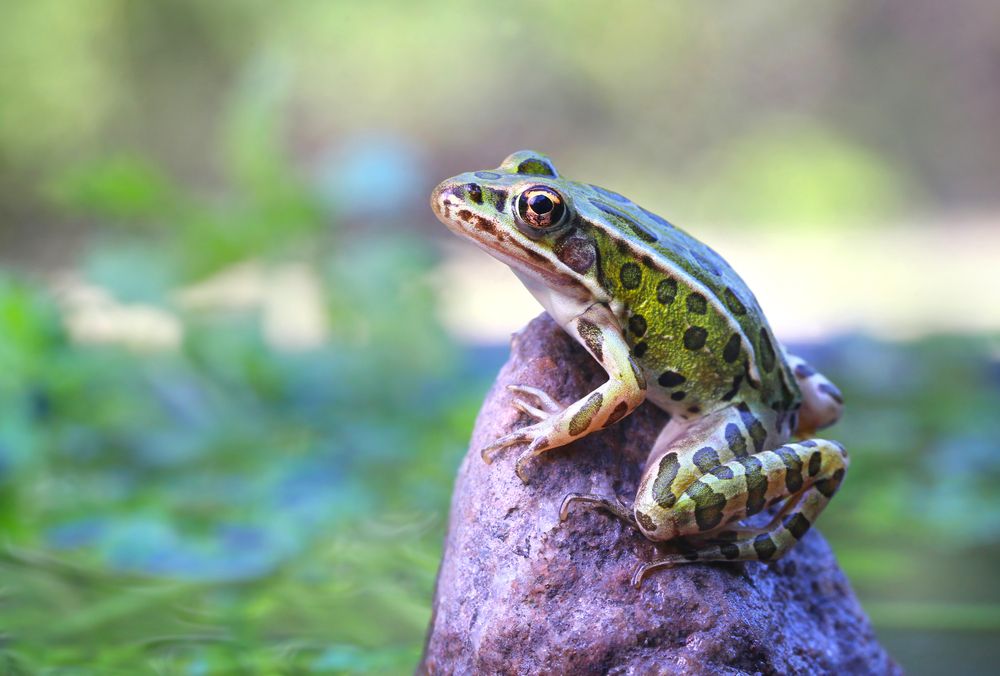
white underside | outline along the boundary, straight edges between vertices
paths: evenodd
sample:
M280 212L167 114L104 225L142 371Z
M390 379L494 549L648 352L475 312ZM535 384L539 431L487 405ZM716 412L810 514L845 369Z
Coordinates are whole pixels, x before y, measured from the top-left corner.
M555 321L566 330L571 321L579 316L589 307L593 304L592 300L582 301L562 293L546 285L541 281L522 271L514 269L515 274L529 291ZM572 336L572 332L568 332Z

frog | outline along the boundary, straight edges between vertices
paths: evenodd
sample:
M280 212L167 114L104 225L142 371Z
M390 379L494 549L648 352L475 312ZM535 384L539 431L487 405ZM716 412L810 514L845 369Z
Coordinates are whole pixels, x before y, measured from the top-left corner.
M630 582L637 587L655 570L693 562L777 561L801 540L841 486L850 460L842 443L817 437L816 432L835 423L842 415L844 400L839 388L802 358L787 350L776 338L754 294L731 266L714 250L675 225L617 192L562 176L548 155L527 149L511 154L495 169L466 172L443 181L431 193L431 208L444 226L506 264L558 325L605 370L607 381L577 401L564 405L544 390L528 385L510 385L512 405L532 422L484 445L480 455L488 464L507 447L521 447L513 468L524 484L530 481L528 466L538 456L616 424L646 401L670 415L651 447L631 506L616 496L569 492L562 500L558 517L565 523L574 505L604 510L656 543L671 543L668 554L638 565ZM766 510L770 517L764 526L751 527L746 520Z

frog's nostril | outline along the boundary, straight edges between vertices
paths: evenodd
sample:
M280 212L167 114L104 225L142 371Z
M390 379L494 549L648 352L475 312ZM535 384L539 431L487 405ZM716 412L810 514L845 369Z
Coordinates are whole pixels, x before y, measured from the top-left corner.
M468 199L477 204L482 204L483 200L482 188L477 184L471 183L465 186L465 191Z
M431 205L434 211L441 214L449 207L457 206L460 202L459 197L455 191L455 187L451 185L441 184L434 189L431 196Z

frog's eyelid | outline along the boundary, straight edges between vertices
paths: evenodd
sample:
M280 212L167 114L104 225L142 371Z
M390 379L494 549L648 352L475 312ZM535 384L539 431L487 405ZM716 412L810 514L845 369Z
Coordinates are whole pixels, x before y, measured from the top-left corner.
M539 157L531 157L521 162L518 166L516 170L518 174L545 176L555 178L559 176L553 165L544 159Z

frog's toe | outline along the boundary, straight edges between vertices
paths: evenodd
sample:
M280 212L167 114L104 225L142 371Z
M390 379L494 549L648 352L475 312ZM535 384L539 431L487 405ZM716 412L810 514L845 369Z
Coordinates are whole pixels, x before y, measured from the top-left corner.
M528 442L533 436L528 427L512 432L499 438L482 448L480 453L483 460L488 464L492 463L493 457L496 452L513 445Z
M481 449L481 456L488 464L492 462L492 458L495 452L510 446L529 443L528 449L524 453L530 455L536 455L548 448L548 437L540 424L527 426L503 436L489 444Z
M523 454L517 458L515 465L515 473L524 485L528 485L530 482L528 478L525 465L532 456Z
M672 567L676 565L689 562L690 560L680 555L671 555L651 562L645 563L637 567L631 579L631 583L634 588L639 589L644 579L651 573L659 569Z
M582 503L591 505L597 508L603 509L634 528L638 528L632 513L632 508L627 505L617 496L611 499L596 494L570 493L564 497L560 507L559 514L560 521L564 522L568 519L570 506L574 503Z
M520 454L517 459L515 465L515 473L525 486L530 483L527 472L527 463L539 453L533 452L530 447Z
M529 402L524 399L515 399L513 404L521 410L533 415L533 414L517 405L520 403L525 404L536 411L540 410L545 412L548 415L552 415L561 411L564 407L546 392L540 389L530 386L514 385L510 385L506 388L512 392L522 395L528 399L533 399L536 405L532 406Z
M533 406L528 402L522 399L514 399L512 404L515 408L539 421L545 420L550 416L549 412L540 409Z
M529 483L526 472L526 465L529 460L535 456L543 452L548 446L548 439L544 436L536 436L526 450L519 455L515 464L515 472L525 485Z

